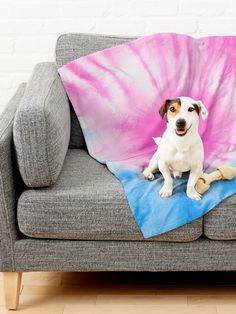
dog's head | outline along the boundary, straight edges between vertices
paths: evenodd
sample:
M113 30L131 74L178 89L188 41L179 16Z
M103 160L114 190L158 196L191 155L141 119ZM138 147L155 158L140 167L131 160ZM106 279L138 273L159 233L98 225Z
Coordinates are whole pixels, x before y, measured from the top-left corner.
M187 97L180 97L171 100L167 99L160 109L159 112L163 119L166 114L166 119L169 125L175 132L179 136L184 136L194 125L194 127L198 125L198 119L200 114L203 120L207 118L208 112L206 108L200 100L195 100L191 98Z

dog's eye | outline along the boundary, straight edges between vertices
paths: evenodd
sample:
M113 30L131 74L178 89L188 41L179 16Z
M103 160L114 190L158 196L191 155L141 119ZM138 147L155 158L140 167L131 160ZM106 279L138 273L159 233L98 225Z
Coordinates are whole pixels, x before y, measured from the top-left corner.
M171 112L175 112L176 111L174 107L170 107L169 109Z
M189 107L188 110L189 112L193 112L195 109L193 107Z

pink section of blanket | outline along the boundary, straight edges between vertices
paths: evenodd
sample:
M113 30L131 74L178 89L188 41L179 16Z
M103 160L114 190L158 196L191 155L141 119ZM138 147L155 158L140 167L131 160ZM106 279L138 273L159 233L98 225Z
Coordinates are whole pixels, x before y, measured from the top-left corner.
M195 39L189 36L165 33L146 36L130 42L85 56L71 62L59 69L63 83L71 100L82 127L90 155L102 162L118 162L139 167L144 167L157 147L151 137L161 136L165 128L166 122L159 117L158 110L165 100L182 96L188 96L203 102L209 111L209 115L206 121L200 121L199 130L204 143L205 155L205 168L236 159L235 153L236 139L236 73L236 37L231 36L208 37Z

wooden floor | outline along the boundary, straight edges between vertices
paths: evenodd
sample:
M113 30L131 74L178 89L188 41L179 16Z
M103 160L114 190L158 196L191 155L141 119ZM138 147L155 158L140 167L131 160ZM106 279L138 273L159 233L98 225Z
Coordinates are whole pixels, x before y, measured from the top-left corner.
M21 291L19 313L40 314L92 314L96 313L107 314L119 313L124 314L149 314L153 313L166 314L236 314L236 274L228 272L203 273L85 273L23 273L23 285ZM2 274L0 274L0 314L13 312L12 311L5 311L4 304Z

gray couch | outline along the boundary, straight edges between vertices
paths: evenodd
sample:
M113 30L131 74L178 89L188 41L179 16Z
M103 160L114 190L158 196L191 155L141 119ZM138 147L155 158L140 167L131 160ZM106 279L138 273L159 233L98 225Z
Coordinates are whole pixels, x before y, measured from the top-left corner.
M11 284L15 287L10 297L6 294L8 308L16 308L18 300L17 291L19 287L22 272L35 271L168 271L227 271L236 269L236 195L226 199L205 216L170 232L148 239L144 239L131 213L120 183L105 167L88 155L79 123L62 86L56 69L69 61L84 55L131 40L131 38L81 34L64 34L58 38L56 46L56 61L51 63L41 63L36 66L28 83L21 84L0 118L0 189L0 271L4 273L6 292Z

